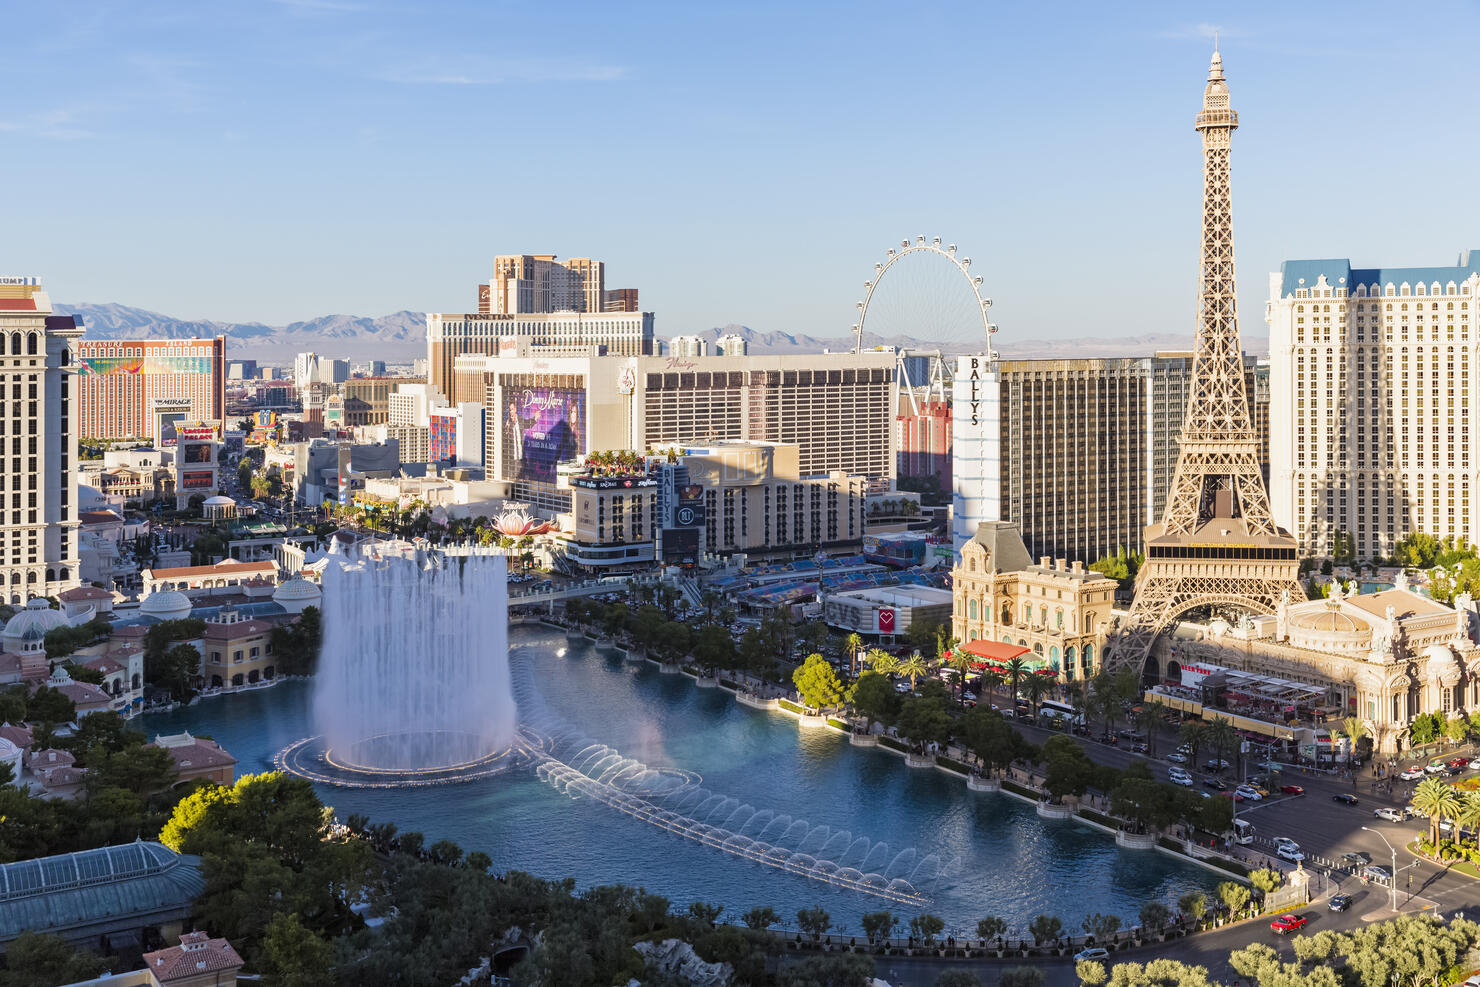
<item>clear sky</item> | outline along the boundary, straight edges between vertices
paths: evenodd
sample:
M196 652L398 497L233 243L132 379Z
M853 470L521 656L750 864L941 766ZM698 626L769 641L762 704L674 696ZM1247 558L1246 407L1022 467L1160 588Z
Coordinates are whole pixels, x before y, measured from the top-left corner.
M671 3L313 0L0 2L0 174L8 191L0 222L0 273L41 275L57 301L126 303L181 317L282 322L334 312L376 315L400 309L469 310L496 253L549 252L607 260L608 287L638 286L663 336L732 322L826 336L846 333L873 263L903 237L938 234L961 245L994 300L1003 339L1191 332L1195 301L1201 160L1193 118L1200 104L1215 20L1240 129L1234 144L1234 209L1244 331L1261 336L1268 275L1284 258L1349 256L1360 265L1447 264L1480 241L1475 55L1480 15L1475 2L1258 4L1110 3Z

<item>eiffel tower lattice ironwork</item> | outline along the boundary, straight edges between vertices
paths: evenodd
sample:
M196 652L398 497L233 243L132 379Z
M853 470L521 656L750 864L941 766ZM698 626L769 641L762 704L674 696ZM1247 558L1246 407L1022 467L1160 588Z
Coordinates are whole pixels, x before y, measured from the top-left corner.
M1260 443L1250 415L1237 322L1230 179L1230 144L1239 119L1230 102L1219 53L1215 49L1196 129L1201 133L1205 157L1199 314L1192 375L1177 467L1162 522L1146 528L1146 559L1138 573L1133 608L1107 641L1104 664L1108 670L1141 669L1157 636L1181 614L1199 608L1224 605L1256 612L1273 612L1283 597L1302 599L1296 541L1273 520L1260 462Z

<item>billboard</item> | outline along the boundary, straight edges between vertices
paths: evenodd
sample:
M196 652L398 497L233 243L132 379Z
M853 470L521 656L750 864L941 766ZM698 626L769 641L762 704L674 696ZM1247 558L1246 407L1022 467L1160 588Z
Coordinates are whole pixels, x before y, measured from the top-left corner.
M186 426L176 425L178 438L183 441L214 441L218 435L214 426Z
M891 634L895 633L896 627L896 611L891 608L882 608L877 611L877 622L878 632L882 634Z
M272 411L257 411L254 415L254 424L256 428L269 429L276 426L276 412Z
M182 446L182 462L189 464L210 464L213 460L214 442L184 442Z
M429 458L433 463L456 458L458 441L458 416L433 414L429 418Z
M183 489L208 489L214 487L213 476L212 472L191 472L182 474L179 485Z
M662 538L662 548L663 560L666 564L687 565L697 564L700 544L700 530L696 528L677 528L664 530Z
M506 389L502 414L502 471L504 479L554 483L557 463L577 457L585 453L586 395L584 389L548 387L524 387Z
M704 495L704 487L696 484L688 484L678 488L674 511L673 526L681 528L703 526L706 519Z
M105 376L118 374L129 375L176 374L180 373L211 374L213 359L209 356L140 356L136 357L90 357L79 360L79 373L83 375Z

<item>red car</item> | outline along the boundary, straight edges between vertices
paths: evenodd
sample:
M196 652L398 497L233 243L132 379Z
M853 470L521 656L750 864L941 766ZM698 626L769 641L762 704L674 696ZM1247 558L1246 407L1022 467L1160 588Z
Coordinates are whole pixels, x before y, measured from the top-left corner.
M1464 757L1456 757L1448 761L1448 767L1453 768L1457 767L1462 768L1467 767L1469 763L1469 759Z
M1302 929L1309 922L1306 918L1293 914L1285 914L1272 921L1270 926L1273 931L1282 935Z
M1281 787L1281 792L1285 794L1294 795L1304 795L1304 790L1300 785L1289 784Z

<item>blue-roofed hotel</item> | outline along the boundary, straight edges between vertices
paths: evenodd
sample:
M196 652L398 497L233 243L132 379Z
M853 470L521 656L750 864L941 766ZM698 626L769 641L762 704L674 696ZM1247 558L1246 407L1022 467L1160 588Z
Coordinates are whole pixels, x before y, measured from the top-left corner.
M1480 250L1466 250L1453 266L1354 268L1346 258L1286 261L1271 277L1266 316L1270 329L1270 495L1276 521L1294 534L1307 555L1328 555L1348 542L1358 560L1389 555L1393 543L1414 530L1480 544L1480 450L1472 449L1470 406L1479 393L1476 306L1480 288Z

